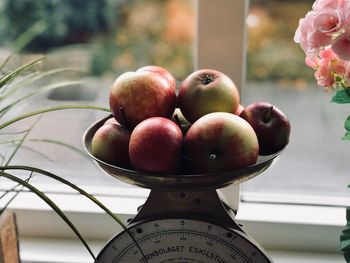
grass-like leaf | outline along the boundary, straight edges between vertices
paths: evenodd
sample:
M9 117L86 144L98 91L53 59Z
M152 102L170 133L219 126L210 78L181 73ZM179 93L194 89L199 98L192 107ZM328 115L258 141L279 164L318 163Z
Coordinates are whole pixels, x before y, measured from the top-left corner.
M74 225L63 212L56 204L41 191L29 183L16 176L0 171L0 176L1 176L15 182L19 183L27 188L38 196L52 208L65 222L72 230L76 235L88 251L92 257L96 262L96 258L93 253L89 246L80 233Z
M98 106L88 105L60 105L56 106L52 106L47 108L41 109L24 114L16 117L12 119L1 124L0 125L0 130L14 123L27 118L45 113L50 112L61 110L72 109L89 109L109 112L111 111L107 108Z
M66 185L70 187L78 192L82 195L86 197L91 201L94 203L104 211L116 221L129 235L135 243L137 246L142 255L144 255L144 254L141 248L135 238L130 232L126 226L119 217L118 217L112 212L102 203L95 197L76 185L63 178L45 170L39 168L27 166L7 166L3 167L0 167L0 171L11 170L24 170L33 172L49 177Z
M345 258L347 263L350 263L350 208L347 208L346 212L347 222L346 228L343 230L340 236L340 248Z
M70 187L89 199L103 210L109 215L119 224L125 229L126 229L126 227L124 223L105 206L96 198L81 188L72 183L65 179L52 173L42 169L34 167L28 166L15 166L9 165L7 166L0 166L0 171L11 170L21 170L34 172L48 177L60 182Z
M22 137L19 142L16 146L14 150L11 154L9 158L7 160L5 165L9 165L9 164L13 158L24 142L28 136L31 131L35 126L38 122L39 121L39 117L31 126L27 131Z
M22 33L14 43L14 49L10 55L6 58L0 66L0 70L10 61L14 54L18 53L20 51L30 42L37 36L46 30L48 26L45 21L41 20L39 20L31 26L23 33Z
M8 83L25 72L26 71L31 68L37 63L43 60L44 57L40 57L40 58L34 60L18 68L13 71L6 74L2 77L0 79L0 89L6 84Z
M20 103L25 101L33 96L52 90L63 87L69 86L73 86L81 83L79 82L81 81L65 81L61 82L56 82L39 88L12 102L5 106L4 108L0 109L0 116L2 116L12 108Z
M82 72L78 70L71 68L58 68L60 69L55 69L44 72L34 72L22 77L17 82L12 84L10 88L0 96L0 99L4 99L12 95L18 90L25 87L29 84L42 79L57 75L61 73L69 72L70 73L77 73L81 74Z
M18 184L14 186L14 187L7 191L3 194L0 196L0 200L6 196L8 194L12 192L16 192L15 193L6 203L0 210L0 216L2 215L7 208L18 195L21 191L22 192L25 187L22 185L18 183ZM32 171L30 175L30 176L24 181L29 182L33 175ZM21 188L17 190L18 187L20 187Z
M89 160L91 159L88 154L80 149L69 144L64 142L51 139L44 138L40 139L33 138L26 140L31 142L48 143L53 144L64 147L73 151L83 156L88 158Z

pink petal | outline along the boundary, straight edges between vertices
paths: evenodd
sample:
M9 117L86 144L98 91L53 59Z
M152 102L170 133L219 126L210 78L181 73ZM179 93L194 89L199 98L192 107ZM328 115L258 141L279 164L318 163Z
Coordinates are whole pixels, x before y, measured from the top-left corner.
M350 32L339 35L338 37L337 37L332 45L332 47L333 51L337 54L339 58L345 60L349 61L350 59Z

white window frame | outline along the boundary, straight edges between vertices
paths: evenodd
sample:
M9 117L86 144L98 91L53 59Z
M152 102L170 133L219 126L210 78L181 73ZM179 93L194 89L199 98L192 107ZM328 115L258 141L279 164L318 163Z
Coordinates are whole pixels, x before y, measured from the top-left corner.
M239 202L239 186L231 186L222 190L225 199L232 207L238 209L237 220L243 224L245 230L264 247L274 255L277 263L298 262L302 263L325 262L340 262L339 243L338 237L345 223L345 209L341 207L302 205L272 204ZM233 78L240 91L244 91L245 75L245 45L246 41L245 20L248 8L248 0L197 0L198 33L196 44L196 68L215 68L224 72ZM91 258L72 232L58 216L45 204L31 193L22 192L9 207L16 212L20 234L21 254L23 262L91 262ZM74 222L92 246L96 253L107 240L121 229L117 224L98 208L84 198L63 187L54 187L45 185L40 188L52 193L51 196ZM149 193L148 189L135 188L132 192L125 188L115 189L89 187L84 189L96 196L101 201L114 212L126 220L134 215L138 206L142 204ZM2 185L0 189L5 190L7 185ZM291 255L294 260L288 261ZM116 196L110 193L118 193Z

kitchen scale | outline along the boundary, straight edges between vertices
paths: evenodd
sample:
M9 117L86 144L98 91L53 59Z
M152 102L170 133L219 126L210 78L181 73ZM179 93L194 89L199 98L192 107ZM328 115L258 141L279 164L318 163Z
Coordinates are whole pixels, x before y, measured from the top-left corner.
M126 229L112 238L98 254L96 262L101 263L271 263L272 261L258 244L244 232L238 223L234 219L236 211L232 210L219 196L217 190L232 184L238 184L254 177L266 170L273 162L280 152L267 156L260 156L256 164L239 170L206 174L177 175L168 175L146 174L111 165L98 159L91 154L91 143L93 135L110 116L91 125L85 133L83 139L86 150L100 167L112 176L124 182L151 190L146 202L139 209L137 214L128 224Z

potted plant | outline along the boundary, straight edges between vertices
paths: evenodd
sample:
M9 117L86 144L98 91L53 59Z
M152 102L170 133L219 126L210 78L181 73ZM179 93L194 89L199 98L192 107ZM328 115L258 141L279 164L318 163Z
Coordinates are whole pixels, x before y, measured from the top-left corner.
M0 143L2 146L12 144L11 152L5 156L0 155L1 160L0 171L0 177L5 178L17 184L0 196L0 199L4 197L9 193L14 191L19 192L24 188L28 189L39 197L51 207L65 222L72 230L86 248L95 261L95 256L79 231L58 206L43 192L31 183L32 175L48 177L70 187L87 198L102 209L125 229L127 228L118 217L114 215L111 211L92 195L81 188L60 176L38 167L22 165L11 165L11 161L21 147L23 147L31 131L40 120L40 116L50 112L71 109L109 111L109 109L102 107L90 105L74 104L58 104L29 112L21 112L17 110L21 104L30 102L32 98L43 93L78 83L80 81L72 80L55 81L51 82L43 81L44 85L29 90L25 89L26 86L39 80L45 79L69 70L68 68L62 68L45 71L38 70L38 65L43 61L44 57L35 58L27 63L16 68L8 70L7 67L14 55L10 55L7 59L0 64L0 132L2 136ZM13 130L9 131L8 128L13 126L18 122L26 119L38 117L37 119L24 130L13 132ZM24 178L16 174L17 170L27 172L28 176ZM4 213L8 205L13 199L12 197L0 211L0 215ZM49 142L65 145L59 141L52 141ZM15 110L15 115L11 114L8 118L7 115ZM69 144L65 146L72 148Z
M298 27L295 34L294 41L299 44L306 54L305 63L315 71L314 75L318 85L324 88L328 92L336 92L330 101L334 103L345 104L350 103L350 1L336 0L316 0L311 9L304 18L300 19ZM347 208L346 214L347 224L340 237L341 249L347 262L350 262L350 208ZM344 122L345 133L343 137L344 140L350 140L350 114Z

